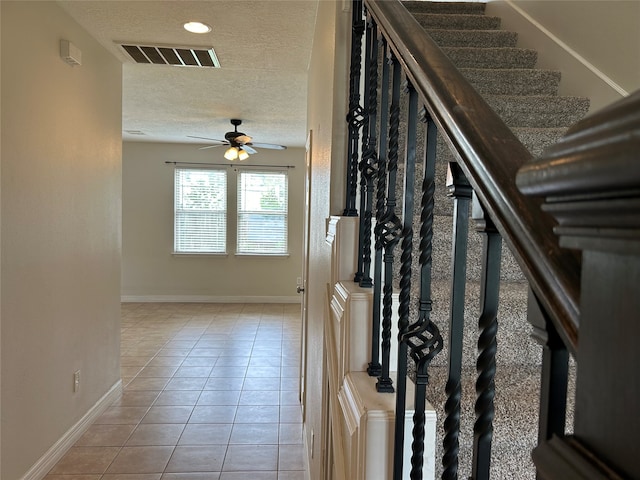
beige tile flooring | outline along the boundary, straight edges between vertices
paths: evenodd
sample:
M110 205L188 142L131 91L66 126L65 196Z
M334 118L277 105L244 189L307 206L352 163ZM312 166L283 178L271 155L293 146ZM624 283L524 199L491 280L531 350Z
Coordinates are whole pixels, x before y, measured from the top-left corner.
M124 389L122 397L106 410L46 476L46 480L302 480L305 476L303 455L301 407L298 400L300 341L300 306L293 304L203 304L129 303L122 306L121 368Z

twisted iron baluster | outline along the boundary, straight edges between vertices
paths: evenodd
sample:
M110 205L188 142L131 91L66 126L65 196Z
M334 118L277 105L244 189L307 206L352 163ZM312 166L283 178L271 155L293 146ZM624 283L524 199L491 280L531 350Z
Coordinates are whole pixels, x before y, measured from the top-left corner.
M366 115L363 127L362 157L359 168L361 175L361 189L360 210L362 214L360 218L359 239L358 273L356 273L355 281L363 288L370 288L373 284L370 274L371 258L371 238L373 191L373 181L377 167L377 144L376 132L378 64L377 33L377 25L368 17L367 28L366 60L368 66L365 77L365 93L366 93L364 110Z
M382 276L383 226L383 220L385 205L385 196L387 192L387 180L386 149L389 102L388 98L389 72L389 63L383 60L382 73L380 108L380 126L378 166L376 180L376 225L374 230L375 236L374 283L371 353L371 360L368 366L367 371L370 376L380 376L382 372L382 367L379 361L381 310ZM382 58L386 59L387 44L385 40L381 37L382 53ZM388 362L388 350L387 352L387 366Z
M410 354L416 365L416 373L415 406L411 463L412 467L410 475L411 480L421 480L423 471L425 426L426 390L429 378L428 373L428 368L431 361L443 348L443 340L438 328L430 319L430 314L432 309L431 292L432 246L433 230L433 219L435 184L436 140L436 126L424 109L422 115L422 120L427 123L427 131L425 149L424 176L422 186L420 242L420 292L418 320L405 335Z
M473 191L457 163L450 163L448 177L448 195L454 197L454 219L452 255L451 303L450 312L449 370L446 388L445 419L444 424L445 436L443 440L444 452L442 462L444 468L442 476L443 480L456 480L458 468L461 384L462 343L463 334L466 279L466 268L469 202Z
M497 348L496 337L498 327L497 314L499 299L500 271L502 239L491 219L487 215L474 194L473 205L473 217L477 224L476 230L482 234L483 238L482 263L482 273L480 291L480 304L478 352L477 367L478 377L476 383L477 399L475 405L476 420L474 426L474 436L472 478L476 480L489 480L494 411L495 380L496 364L496 352Z
M388 172L388 178L387 183L388 191L385 209L380 225L380 237L384 250L384 268L385 274L383 292L382 349L382 365L381 374L377 381L376 386L378 392L394 392L393 383L389 375L390 365L390 347L392 316L393 272L394 250L399 240L402 228L402 223L395 213L396 201L396 182L398 159L400 104L400 90L401 68L396 57L390 52L389 59L392 69L392 90L389 125Z
M351 51L349 109L346 119L348 124L347 180L346 189L346 203L343 216L358 216L356 205L358 168L358 153L359 131L362 126L363 116L363 110L360 104L360 96L359 92L360 86L362 49L362 38L365 28L365 23L363 19L363 13L362 0L353 0Z
M403 454L407 369L407 359L408 347L404 339L409 327L410 294L411 286L411 270L413 243L414 184L415 180L416 146L417 93L411 84L407 81L406 86L408 93L407 134L405 146L405 170L402 243L401 248L401 254L398 332L397 385L395 417L394 458L394 480L402 479L403 463Z

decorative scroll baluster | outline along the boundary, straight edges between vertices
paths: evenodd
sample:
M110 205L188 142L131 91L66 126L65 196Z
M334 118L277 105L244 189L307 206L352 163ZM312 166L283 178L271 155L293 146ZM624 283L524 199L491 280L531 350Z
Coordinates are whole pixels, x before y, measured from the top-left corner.
M371 256L372 205L373 201L373 181L377 166L377 144L376 131L378 67L377 63L378 57L377 27L370 17L367 22L366 39L366 54L365 59L367 68L365 72L365 90L362 153L359 167L361 178L360 210L361 214L359 221L359 242L358 269L354 281L359 283L360 287L369 288L373 285L370 274Z
M405 147L405 166L403 220L401 254L398 332L398 360L396 386L397 384L395 416L394 466L393 475L394 480L402 480L406 389L407 373L407 359L408 347L404 339L409 327L409 322L413 228L415 167L416 157L417 93L411 84L407 82L406 87L408 91L407 131Z
M430 319L431 307L431 278L434 198L435 186L436 137L437 127L424 109L422 115L422 120L427 123L427 131L425 149L424 174L422 188L420 242L420 286L419 315L418 319L405 336L409 349L410 354L416 365L416 371L415 406L411 463L412 467L410 475L411 480L422 480L424 451L426 394L426 388L429 380L428 369L430 362L443 349L443 340L438 328Z
M450 163L447 181L448 195L454 197L454 214L452 256L452 266L449 349L449 369L446 387L445 419L444 424L445 435L443 441L444 452L442 461L444 469L442 476L443 480L456 480L458 476L458 463L460 416L461 384L462 346L464 316L468 224L469 214L469 204L472 194L472 190L466 178L457 163Z
M359 131L362 126L363 116L363 111L360 105L360 96L359 91L360 87L362 46L362 38L365 28L365 23L363 17L363 0L354 0L352 6L352 27L351 50L349 103L349 111L346 119L348 124L347 178L346 193L346 203L343 216L357 216L356 202L358 173L358 155Z
M402 229L402 224L395 212L396 202L396 186L398 155L399 135L401 67L395 56L390 51L389 58L392 69L392 89L389 125L388 172L387 184L388 188L387 199L384 214L380 224L380 237L384 250L384 266L385 274L383 292L382 349L382 365L381 374L377 381L376 386L378 392L394 392L393 383L389 375L390 365L390 347L392 316L393 272L394 250L399 240Z
M382 72L380 108L380 131L378 147L378 160L376 194L376 225L374 230L375 234L374 281L373 308L371 350L371 359L367 371L370 376L380 376L382 372L382 367L379 360L381 315L382 271L383 231L383 220L385 205L385 197L387 189L387 180L386 149L389 101L388 97L389 79L389 62L383 61ZM383 59L386 59L387 45L384 39L380 38ZM389 352L387 348L386 357L387 367L389 363Z
M495 226L474 194L473 203L473 219L477 222L476 230L481 233L483 238L482 261L482 273L480 289L480 312L478 324L479 330L476 391L477 395L475 406L476 420L474 426L473 460L472 467L472 480L489 480L491 457L491 448L493 429L496 363L496 352L497 348L496 337L498 326L497 315L499 299L500 274L502 239Z

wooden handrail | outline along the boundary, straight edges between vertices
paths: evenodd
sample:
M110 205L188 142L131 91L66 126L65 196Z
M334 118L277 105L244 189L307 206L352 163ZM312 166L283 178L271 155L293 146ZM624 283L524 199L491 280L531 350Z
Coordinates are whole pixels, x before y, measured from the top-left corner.
M542 212L540 200L522 195L515 183L516 174L521 167L532 160L531 154L468 82L402 4L395 0L365 0L366 9L372 15L394 54L402 65L407 76L457 158L458 162L485 208L517 260L532 289L554 323L568 349L575 355L578 345L580 271L580 257L572 251L561 248L553 232L554 222L552 217Z
M561 140L546 151L544 156L535 162L524 166L520 171L516 180L521 191L528 195L554 197L572 195L600 195L628 197L630 192L636 197L640 175L640 164L637 160L640 142L640 90L631 95L584 119L569 129Z

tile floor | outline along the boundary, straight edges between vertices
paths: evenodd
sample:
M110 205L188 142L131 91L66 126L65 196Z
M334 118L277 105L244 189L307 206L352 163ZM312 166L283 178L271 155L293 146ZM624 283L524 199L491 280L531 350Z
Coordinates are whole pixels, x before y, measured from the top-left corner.
M301 480L306 478L303 456L301 407L298 400L300 341L300 306L291 304L134 304L122 304L121 371L124 387L122 397L106 410L46 476L46 480Z

